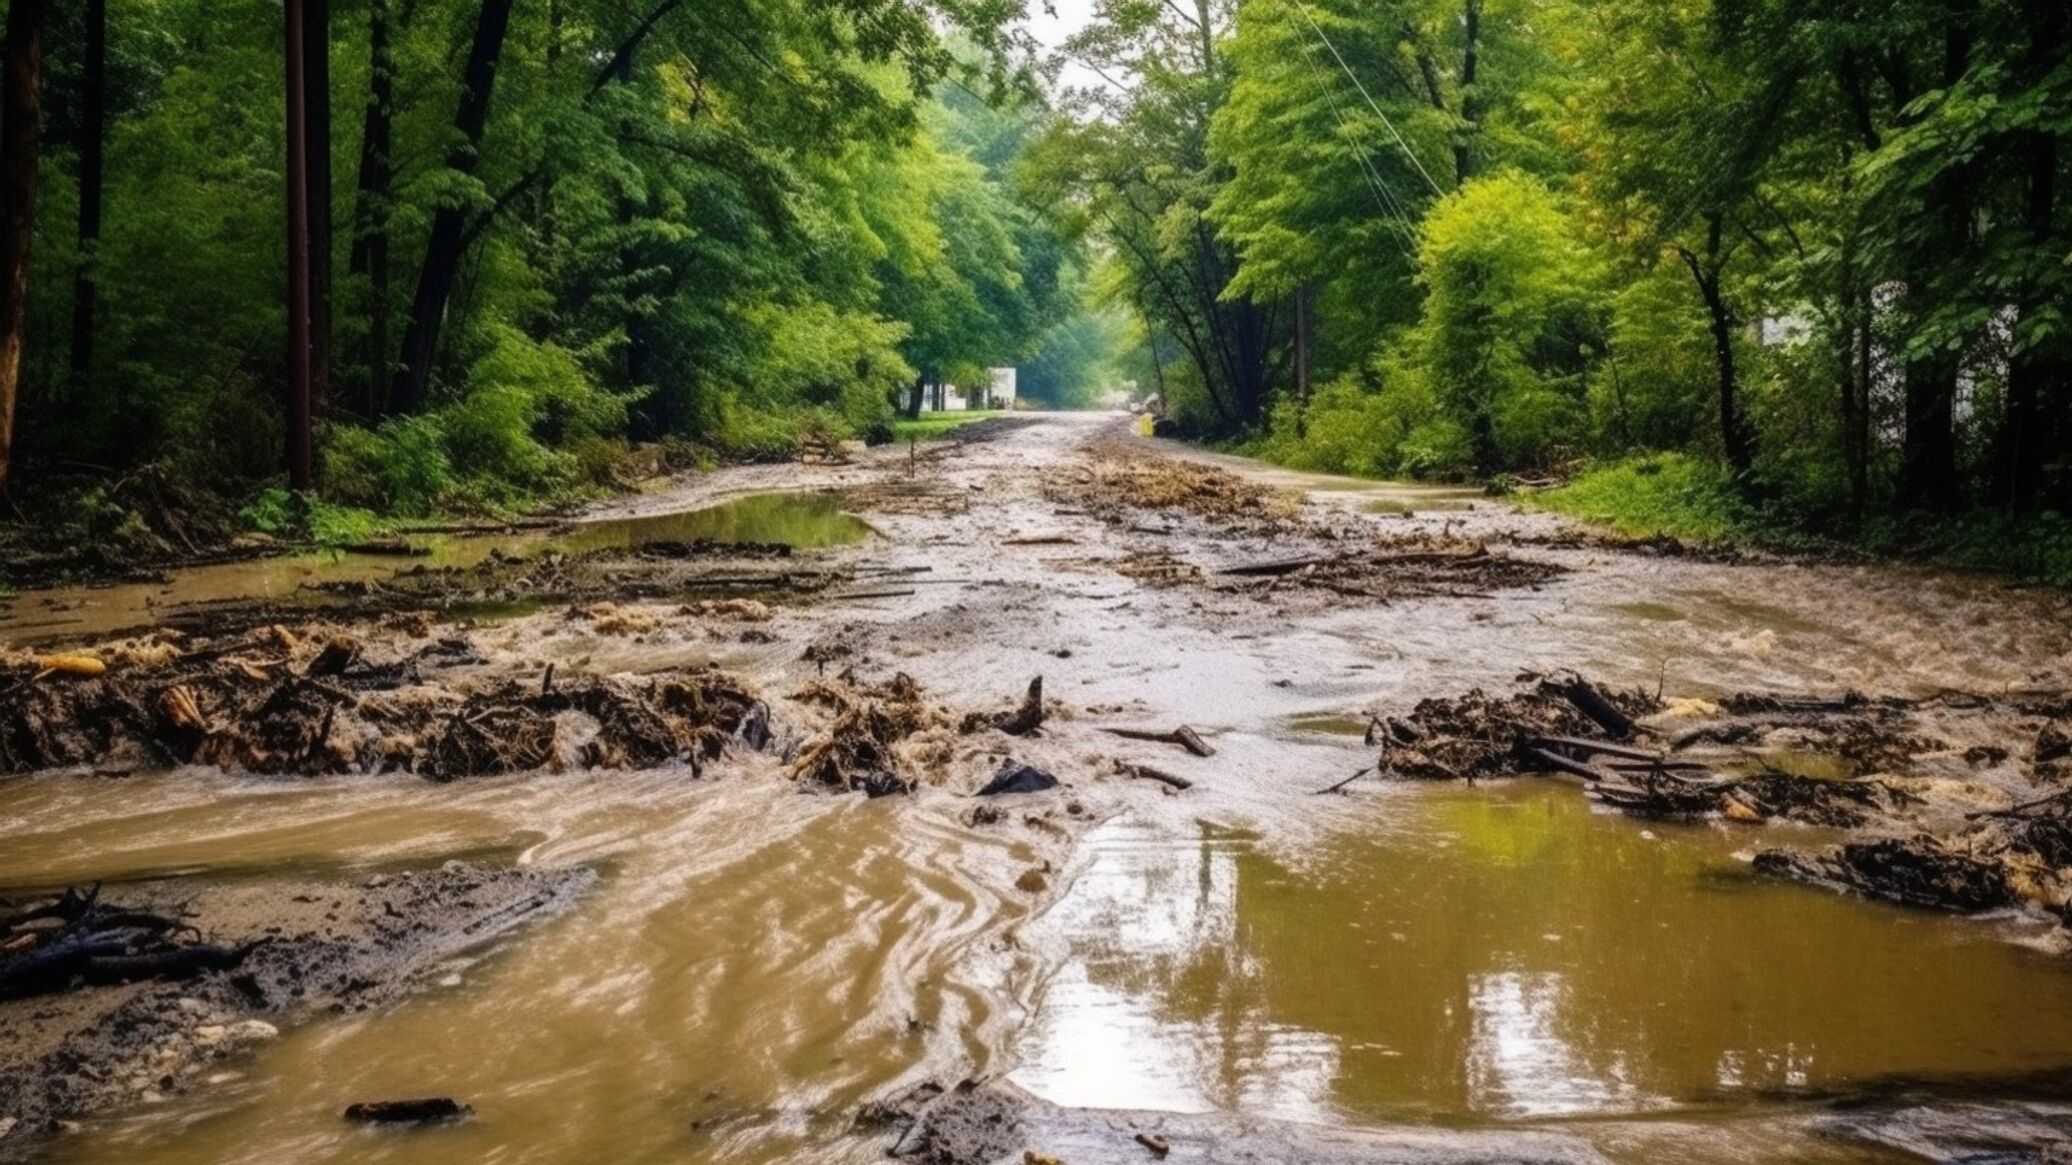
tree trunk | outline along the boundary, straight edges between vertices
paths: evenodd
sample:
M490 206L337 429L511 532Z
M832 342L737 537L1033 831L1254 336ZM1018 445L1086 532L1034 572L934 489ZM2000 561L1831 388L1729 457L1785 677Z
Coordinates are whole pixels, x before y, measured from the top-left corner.
M391 304L390 223L394 171L393 140L394 62L389 0L370 0L369 29L370 59L370 87L364 118L354 217L354 238L349 260L349 273L366 276L369 282L368 376L362 406L370 416L386 412L386 393L392 372L389 356L389 329Z
M1465 0L1463 19L1464 41L1460 79L1460 122L1454 146L1457 185L1465 185L1474 174L1475 162L1473 139L1478 132L1482 106L1476 91L1480 61L1480 40L1482 0Z
M924 396L927 390L927 375L925 371L918 374L913 389L912 396L904 407L904 414L909 419L918 418L922 410Z
M1940 344L1909 361L1905 377L1905 426L1900 487L1901 501L1920 508L1947 509L1957 501L1955 399L1962 368L1961 355ZM1933 314L1936 280L1962 259L1969 242L1971 211L1970 179L1965 165L1953 163L1940 172L1929 185L1922 210L1927 241L1911 256L1908 293L1917 327ZM1966 12L1952 16L1945 33L1944 85L1955 86L1967 68L1970 52L1970 27Z
M97 259L104 198L104 159L106 116L106 0L85 0L85 52L82 82L83 94L76 146L78 175L77 258L75 272L69 379L77 400L91 383L98 276ZM117 407L118 421L125 410L126 390Z
M2054 335L2033 342L2013 355L2008 371L2007 394L1999 452L1998 491L2002 504L2016 512L2026 512L2036 507L2043 479L2045 452L2055 444L2050 439L2055 410L2046 405L2062 405L2068 391L2068 370L2063 341ZM2050 255L2056 207L2056 177L2060 148L2055 134L2036 133L2028 143L2028 183L2025 225L2039 253ZM2036 301L2037 289L2031 289L2023 314L2051 310L2055 305Z
M1753 439L1738 401L1738 371L1733 337L1737 321L1723 290L1724 250L1723 246L1724 220L1720 213L1707 213L1707 249L1703 260L1686 250L1682 255L1696 282L1707 312L1714 349L1717 377L1718 416L1723 450L1728 465L1737 478L1746 478L1753 465Z
M5 490L9 481L15 414L26 329L30 255L39 145L44 0L12 0L8 10L4 44L0 44L0 151L0 492Z
M415 412L423 407L460 256L465 223L462 209L448 205L436 211L417 286L391 402L396 411ZM509 23L513 0L483 0L464 74L463 89L453 124L462 142L448 155L447 167L466 175L476 168L498 61Z
M1298 283L1293 302L1294 358L1293 381L1296 400L1306 407L1311 396L1311 290L1307 282Z
M311 341L311 272L307 130L306 0L285 0L286 136L288 263L288 382L286 452L290 489L306 491L313 485L311 446L312 382Z
M326 412L330 398L333 322L333 260L334 244L330 61L331 49L331 0L306 0L304 33L305 127L309 205L311 325L311 399L314 412Z

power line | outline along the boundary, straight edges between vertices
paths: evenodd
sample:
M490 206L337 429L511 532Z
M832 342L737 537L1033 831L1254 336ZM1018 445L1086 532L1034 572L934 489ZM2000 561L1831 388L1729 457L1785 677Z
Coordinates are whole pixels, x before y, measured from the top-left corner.
M1382 122L1417 172L1426 182L1435 195L1443 196L1445 192L1427 171L1407 141L1375 101L1357 75L1351 69L1328 36L1314 17L1304 0L1293 0L1296 6L1373 112Z

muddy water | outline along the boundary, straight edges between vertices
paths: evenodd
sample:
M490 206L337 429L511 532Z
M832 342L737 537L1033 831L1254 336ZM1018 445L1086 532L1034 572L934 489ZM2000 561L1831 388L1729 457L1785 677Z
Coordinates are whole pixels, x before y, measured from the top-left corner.
M841 511L833 492L751 494L695 508L599 518L556 529L470 535L414 535L405 539L419 552L413 556L327 551L246 560L180 570L165 580L32 592L0 601L0 643L37 643L72 637L112 634L150 624L157 611L230 600L261 599L318 604L322 598L306 589L313 584L376 581L416 567L467 567L498 553L524 556L549 551L572 554L666 542L773 543L814 550L862 542L874 532L865 520Z
M969 832L929 797L917 804L790 796L772 812L770 777L700 784L671 773L489 782L441 791L410 780L268 785L177 772L133 786L52 779L13 789L0 830L17 841L0 852L0 885L169 871L242 876L286 868L364 868L497 851L529 861L601 863L606 880L584 907L508 951L450 968L449 987L386 1014L333 1020L294 1031L227 1088L102 1124L59 1145L56 1160L181 1162L380 1161L777 1161L849 1151L870 1160L879 1147L844 1140L857 1105L902 1078L959 1077L990 1069L1011 1017L996 992L1010 956L980 939L1019 919L1027 906L994 892L1027 857L1014 842ZM432 1137L373 1137L338 1120L339 1108L356 1097L455 1094L476 1105L477 1121Z
M1017 822L973 830L951 790L888 803L795 795L762 763L694 783L675 773L544 776L432 788L406 779L274 783L184 771L117 782L64 777L0 783L0 886L180 871L235 877L308 866L360 868L483 853L602 865L606 879L589 904L511 948L453 970L456 983L388 1013L332 1019L293 1031L224 1086L101 1124L59 1144L60 1161L746 1162L878 1160L884 1143L848 1133L856 1104L914 1081L1000 1073L1060 1102L1371 1124L1560 1129L1623 1161L1886 1160L1822 1144L1806 1127L1811 1094L1874 1092L1899 1077L2002 1101L2072 1064L2072 970L2020 943L2024 925L1934 918L1748 878L1732 854L1755 834L1655 827L1594 815L1570 789L1536 782L1482 790L1361 786L1348 798L1308 796L1369 760L1356 738L1370 715L1476 685L1502 689L1521 668L1579 667L1609 682L1670 690L1996 687L2068 680L2072 623L2056 598L1925 572L1816 567L1739 568L1575 550L1557 555L1576 572L1534 592L1280 616L1251 599L1136 586L1101 563L1140 542L1186 556L1225 549L1120 533L1043 501L1033 484L1069 465L1086 426L1058 421L944 461L944 490L985 497L970 509L870 515L883 538L826 552L933 571L942 586L777 613L770 652L729 661L769 692L787 692L807 673L798 645L838 631L867 675L904 669L946 700L1004 699L1037 672L1075 713L1035 747L1102 822L1077 849ZM1260 471L1262 480L1314 490L1318 502L1396 529L1557 532L1560 523L1461 497ZM627 669L717 642L667 631L647 643L603 642L544 614L480 632L485 650L542 653ZM461 1095L480 1119L422 1136L378 1136L344 1128L336 1112L352 1099L416 1094ZM1099 721L1164 727L1184 720L1210 734L1219 755L1200 761L1099 735ZM1185 771L1197 784L1185 795L1092 775L1115 754ZM1056 903L1013 889L1018 873L1053 857ZM686 536L679 519L650 498L620 512ZM794 486L824 489L864 470L795 470ZM1071 545L1006 545L1029 530L1068 530Z
M1346 831L1284 862L1255 833L1204 825L1190 838L1124 819L1090 837L1082 875L1034 931L1070 951L1022 1045L1018 1081L1057 1103L1186 1111L1238 1110L1308 1122L1485 1121L1731 1112L1790 1097L1870 1091L1897 1080L1969 1084L2072 1072L2072 976L2058 960L1961 921L1878 907L1753 877L1730 854L1749 835L1708 827L1637 829L1551 782L1522 782L1490 791L1414 789L1354 808Z

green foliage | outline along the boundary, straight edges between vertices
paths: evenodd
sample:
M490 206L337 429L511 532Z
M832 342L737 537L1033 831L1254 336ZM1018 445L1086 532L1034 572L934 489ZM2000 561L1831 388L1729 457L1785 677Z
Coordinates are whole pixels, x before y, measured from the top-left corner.
M1743 498L1729 473L1714 463L1682 454L1664 453L1629 459L1594 469L1564 486L1532 497L1533 503L1638 537L1662 534L1702 542L1748 542L1758 540L1765 526L1762 516Z
M957 429L976 422L1008 415L1002 411L976 410L977 411L929 413L914 419L900 419L893 422L890 429L892 441L896 443L936 440L952 435Z

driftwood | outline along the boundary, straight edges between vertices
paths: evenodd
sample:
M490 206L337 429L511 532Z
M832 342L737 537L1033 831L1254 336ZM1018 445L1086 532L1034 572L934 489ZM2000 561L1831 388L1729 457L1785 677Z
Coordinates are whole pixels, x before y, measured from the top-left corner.
M98 885L85 891L69 888L52 901L0 916L0 999L25 997L64 991L77 986L109 985L151 979L182 979L238 967L254 947L223 947L200 942L198 934L181 920L144 911L111 907L101 902Z
M1215 749L1204 741L1194 729L1185 724L1173 730L1161 731L1131 728L1106 727L1102 731L1127 739L1176 745L1199 757L1209 757L1215 755Z
M1122 766L1131 777L1156 781L1177 790L1187 790L1193 787L1192 781L1147 765L1129 763Z
M1322 795L1340 792L1352 783L1364 776L1377 771L1377 766L1369 766L1354 773L1350 776L1328 787L1314 791L1314 795Z
M1170 1143L1163 1138L1150 1133L1137 1133L1134 1138L1135 1142L1147 1149L1156 1159L1163 1159L1170 1153Z
M1313 556L1300 558L1276 560L1247 564L1216 571L1217 575L1224 577L1267 578L1284 576L1312 566L1321 565L1335 561L1337 556Z
M451 1122L466 1119L473 1111L469 1105L450 1098L441 1097L405 1100L354 1103L344 1110L344 1119L358 1123L387 1124L413 1124Z
M1002 540L1000 546L1040 546L1077 544L1080 540L1073 535L1058 533L1013 536Z
M1010 712L991 714L975 714L966 717L961 727L966 734L989 726L1008 735L1024 736L1036 731L1045 719L1042 680L1040 674L1031 681L1019 705Z
M1618 741L1632 737L1636 729L1635 723L1586 680L1573 675L1565 681L1545 680L1541 683L1542 691L1563 697Z

